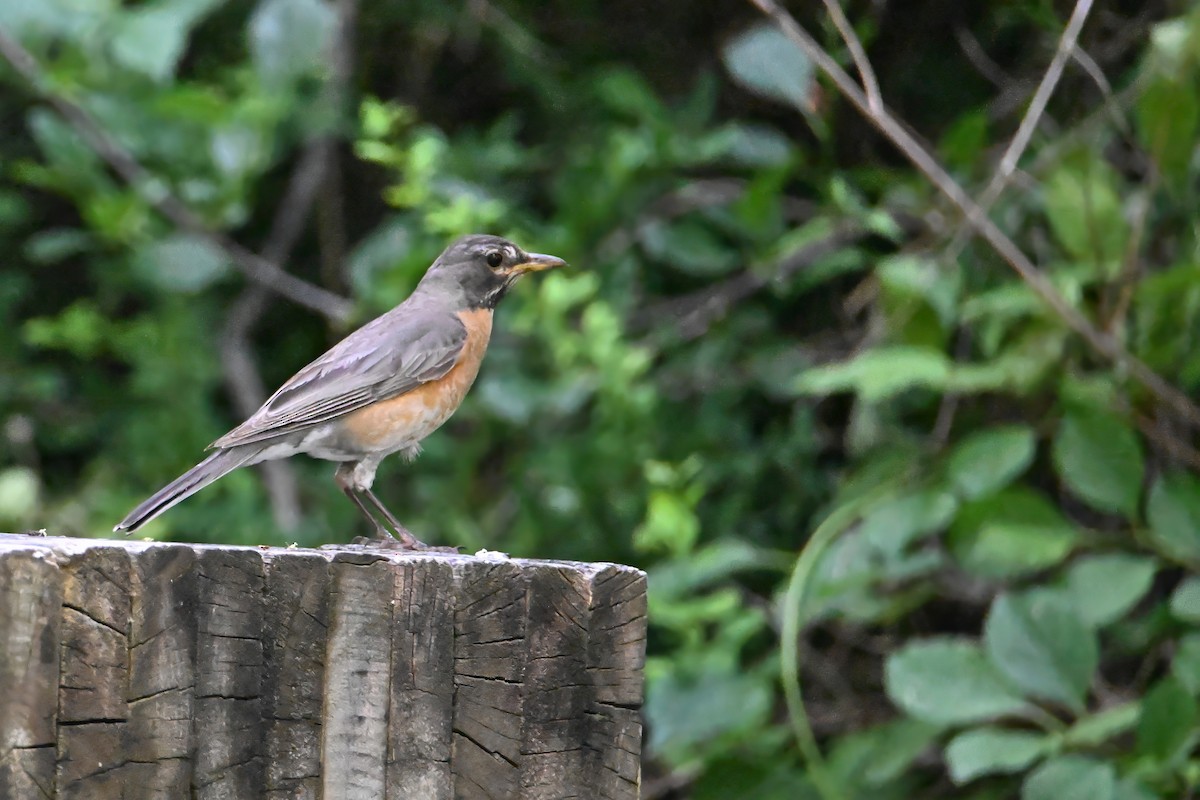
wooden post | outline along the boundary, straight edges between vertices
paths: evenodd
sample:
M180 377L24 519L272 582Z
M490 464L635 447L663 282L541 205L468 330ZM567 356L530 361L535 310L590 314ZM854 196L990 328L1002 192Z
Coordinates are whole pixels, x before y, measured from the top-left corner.
M638 797L646 599L644 574L626 566L447 555L410 555L352 547L312 550L67 539L0 534L0 799L96 800L150 798L393 800L500 798L621 800Z

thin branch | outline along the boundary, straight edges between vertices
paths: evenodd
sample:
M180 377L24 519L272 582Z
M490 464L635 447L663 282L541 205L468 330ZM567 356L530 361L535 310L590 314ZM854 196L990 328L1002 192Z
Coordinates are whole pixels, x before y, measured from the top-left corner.
M1152 73L1146 69L1138 72L1131 81L1108 99L1098 108L1088 113L1085 118L1039 149L1027 171L1033 175L1038 175L1050 167L1060 162L1063 153L1082 141L1086 140L1095 135L1095 129L1107 119L1112 120L1125 115L1125 111L1145 90L1151 79ZM1126 130L1130 124L1125 120L1117 126Z
M246 276L294 302L318 312L338 323L343 323L350 317L353 307L349 301L329 291L287 273L276 264L241 246L225 235L212 231L198 215L170 192L165 183L147 170L126 150L113 139L86 109L53 90L33 56L18 42L5 32L0 30L0 53L12 66L61 116L67 120L86 143L132 188L147 202L178 227L203 238L221 250Z
M1078 37L1092 7L1092 0L1078 0L1058 43L1055 53L1036 90L1017 130L978 202L981 212L987 214L1008 185L1021 157L1028 146L1063 73L1066 64L1075 50ZM970 235L969 230L962 229L951 244L945 257L949 261L956 260Z
M1127 350L1115 339L1099 330L1061 295L1050 281L1012 240L986 214L982 209L885 106L879 113L872 113L865 96L853 80L808 34L793 17L772 0L749 0L774 22L833 82L837 87L931 182L965 217L967 222L1017 273L1049 308L1094 351L1117 364L1153 395L1195 427L1200 427L1200 409L1188 397Z
M1078 0L1060 39L1055 53L1032 99L1028 110L1001 161L998 169L980 204L986 213L990 205L989 197L999 192L1015 169L1020 158L1030 141L1040 119L1062 75L1067 60L1075 49L1077 40L1092 5L1092 0Z
M883 108L882 97L877 78L861 41L845 14L839 0L822 0L834 25L847 47L860 77L869 108L874 113L879 113Z
M334 136L326 132L309 141L295 168L273 221L261 256L277 264L286 261L303 235L305 224L337 165L337 155ZM228 389L240 414L247 417L258 408L267 395L253 352L251 334L267 307L268 293L261 285L251 285L241 294L228 313L221 339L222 364ZM330 71L319 101L334 120L341 120L353 61L354 23L357 12L357 0L340 0L334 5L339 23L331 43ZM294 469L286 460L264 462L260 467L276 524L284 531L294 530L300 522L299 488Z
M998 167L979 202L982 212L987 213L1007 184L1028 144L1064 71L1065 64L1075 50L1078 37L1092 6L1092 0L1078 0L1058 43L1056 51L1034 95L1018 129L1001 159Z
M999 91L995 98L987 103L987 117L989 121L1005 119L1016 110L1026 105L1029 97L1037 86L1033 81L1011 77L988 55L972 32L965 27L959 25L954 34L967 61L987 80L995 85Z
M1003 92L1008 90L1017 81L1007 74L1001 66L993 60L970 30L962 26L958 26L955 30L955 37L964 55L982 76Z
M1185 436L1181 436L1174 432L1161 430L1160 421L1153 420L1136 413L1133 418L1135 424L1147 439L1155 444L1169 457L1184 464L1193 471L1200 472L1200 453L1188 443Z
M251 352L249 334L267 305L268 294L264 288L258 285L251 285L246 288L230 307L220 341L221 362L225 378L225 384L236 410L240 416L247 417L254 413L266 398L266 388Z
M325 172L317 202L317 237L322 279L327 286L340 289L348 284L346 277L348 238L346 229L344 179L338 152L338 141L335 136L327 135L320 140L324 155ZM334 5L338 20L336 34L333 38L330 56L330 73L320 100L321 104L334 119L343 119L347 111L346 100L354 69L354 33L359 7L359 0L335 0Z
M1076 62L1093 81L1100 90L1105 99L1102 108L1108 110L1115 126L1128 138L1133 138L1133 130L1127 117L1121 110L1120 105L1115 102L1116 97L1111 84L1097 62L1081 47L1077 45L1073 48L1071 55Z
M231 307L220 339L221 361L227 388L241 417L249 417L266 399L266 390L253 354L250 336L267 305L269 294L264 285L252 284L245 289ZM286 260L299 240L325 173L325 148L315 141L306 150L295 170L272 224L272 228L262 252L264 258L276 262ZM294 530L300 522L299 492L294 470L286 461L268 461L260 465L275 522L284 531Z
M856 224L846 224L839 227L828 236L814 241L783 259L767 275L767 270L755 269L746 270L711 286L647 307L630 321L633 328L647 327L654 321L669 318L674 320L676 329L683 340L692 340L702 335L716 322L725 316L732 307L774 282L784 282L799 270L866 237L868 233Z
M932 442L939 450L945 447L949 440L962 397L961 393L949 391L942 394L931 435ZM967 361L970 349L971 339L965 327L958 330L955 337L954 354L956 362L963 362Z

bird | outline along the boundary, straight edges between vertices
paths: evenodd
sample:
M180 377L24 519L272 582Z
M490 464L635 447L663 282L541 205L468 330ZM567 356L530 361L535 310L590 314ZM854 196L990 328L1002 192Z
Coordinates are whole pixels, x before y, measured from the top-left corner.
M134 508L113 530L128 535L173 506L237 468L300 454L337 463L333 480L374 527L373 543L408 550L433 550L414 536L372 491L376 471L382 459L396 452L411 460L419 454L422 441L442 425L460 405L477 375L491 336L494 309L523 274L567 266L561 258L527 251L499 236L472 234L454 241L433 262L408 298L392 309L359 328L292 376L248 419L209 445L212 454Z

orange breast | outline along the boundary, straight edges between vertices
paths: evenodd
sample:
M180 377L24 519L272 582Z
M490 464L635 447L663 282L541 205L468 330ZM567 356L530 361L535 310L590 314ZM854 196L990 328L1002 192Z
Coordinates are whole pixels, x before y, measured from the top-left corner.
M458 316L466 328L467 335L461 355L453 368L442 378L424 384L398 397L378 402L346 416L342 422L343 435L356 445L366 450L392 452L415 445L443 424L459 406L476 378L490 338L493 314L489 308L459 312Z

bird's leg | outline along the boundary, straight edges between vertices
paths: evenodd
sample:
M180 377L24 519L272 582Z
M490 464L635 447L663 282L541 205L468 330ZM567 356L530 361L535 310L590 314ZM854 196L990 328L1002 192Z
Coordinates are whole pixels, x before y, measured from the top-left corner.
M403 548L415 550L428 550L432 548L416 538L395 516L370 489L365 489L361 492L365 497L394 529L396 537Z
M346 495L370 522L375 531L378 538L383 539L393 538L385 526L373 515L368 507L364 503L361 497L351 487L341 487L343 491Z
M338 465L334 475L335 482L344 493L370 522L375 532L376 538L383 540L390 540L395 538L365 504L360 494L361 488L355 478L356 462L344 462Z
M375 530L376 539L361 542L356 539L356 543L369 543L377 546L414 551L441 551L458 553L458 548L445 548L429 546L417 539L383 504L369 488L369 481L356 479L356 470L360 462L345 462L339 465L335 473L335 481L347 496L371 522ZM395 535L382 524L364 502L364 497L394 529Z

